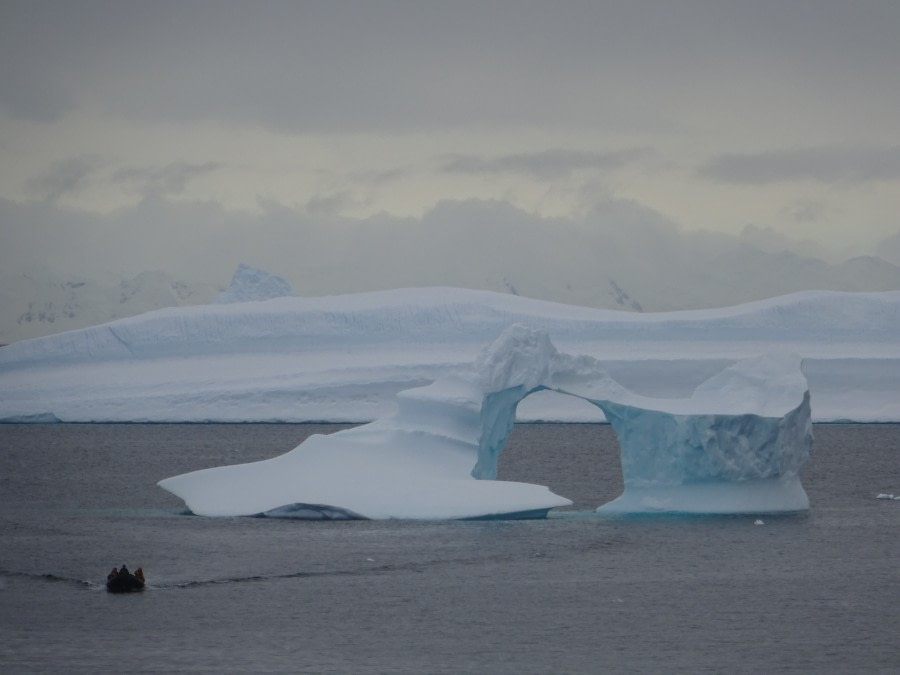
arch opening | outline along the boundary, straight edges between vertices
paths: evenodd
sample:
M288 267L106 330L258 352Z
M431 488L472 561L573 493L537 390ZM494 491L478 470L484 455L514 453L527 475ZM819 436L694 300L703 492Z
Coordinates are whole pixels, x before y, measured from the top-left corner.
M487 412L482 419L483 425L478 457L472 476L484 480L502 480L545 485L574 503L566 509L592 509L621 495L623 491L622 461L618 438L612 426L604 422L577 424L542 424L516 423L518 406L532 395L544 392L572 404L582 401L603 411L599 404L579 395L541 385L526 392L521 386L486 395L482 410ZM564 426L565 433L559 433Z
M517 423L498 459L498 480L540 484L573 502L570 506L557 507L553 510L594 511L598 505L612 501L623 493L624 485L622 478L620 448L615 432L609 424L600 422L580 423L539 423Z

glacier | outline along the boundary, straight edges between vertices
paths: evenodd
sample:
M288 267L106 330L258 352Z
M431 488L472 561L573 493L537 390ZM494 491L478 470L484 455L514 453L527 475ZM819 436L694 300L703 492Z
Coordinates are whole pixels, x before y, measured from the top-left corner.
M670 512L689 513L753 513L807 510L809 503L798 474L808 457L812 440L808 388L797 355L768 355L740 361L708 379L685 399L658 399L633 393L614 380L595 358L559 353L547 332L513 324L480 353L474 363L429 385L400 392L395 413L366 425L328 435L314 435L288 453L265 461L206 469L164 479L158 485L181 498L192 513L208 516L268 515L274 517L408 519L534 518L572 502L543 486L496 480L498 458L514 425L518 403L534 393L547 390L581 399L603 410L619 437L625 490L622 496L597 510L608 513Z
M265 275L237 274L226 299L255 299L159 310L87 328L13 343L0 348L0 422L367 422L388 416L395 410L398 392L430 384L475 361L480 350L511 324L519 323L547 331L560 351L594 357L617 381L632 391L658 398L686 398L703 382L737 361L762 354L791 353L801 356L811 395L813 421L898 422L900 413L900 292L852 293L809 291L731 307L651 314L592 309L485 291L437 287L373 292L324 297L295 297L275 278L265 282L266 289L246 288L254 279L265 280ZM602 409L581 399L541 389L517 406L517 419L524 421L604 422Z

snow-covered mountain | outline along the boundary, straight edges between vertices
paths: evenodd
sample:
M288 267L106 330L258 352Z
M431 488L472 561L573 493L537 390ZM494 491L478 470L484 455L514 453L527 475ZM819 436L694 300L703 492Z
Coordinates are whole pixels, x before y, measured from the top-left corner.
M587 307L653 312L729 306L806 290L868 292L900 289L900 267L879 257L859 257L837 264L786 250L766 249L736 238L675 236L665 227L627 236L610 227L598 233L568 232L566 239L536 227L515 235L516 229L478 220L479 227L440 229L447 239L433 240L410 231L402 249L416 254L391 258L392 264L384 264L384 242L367 239L355 246L336 246L315 255L307 250L296 251L297 258L269 270L282 276L255 271L247 273L266 275L271 285L264 293L258 283L252 292L268 297L297 293L304 296L319 296L408 287L441 286L472 288ZM202 304L213 300L227 282L223 277L187 282L163 272L147 272L129 278L112 278L90 272L63 278L35 268L15 275L6 268L0 275L0 344L78 328L163 307ZM489 235L490 246L466 247L466 241ZM192 279L203 279L200 265L189 272ZM234 296L227 290L222 297L234 300L260 299ZM362 230L351 230L357 238L374 236ZM447 252L466 250L463 259Z
M288 283L280 277L245 264L240 264L234 274L230 286L216 297L215 302L221 304L266 300L281 297L289 297L294 295L293 291Z
M827 290L853 292L874 292L900 289L900 267L873 256L858 257L836 264L786 251L771 254L747 245L716 252L700 262L694 257L679 258L677 250L665 264L645 265L627 256L620 258L599 254L596 274L590 277L574 277L545 278L538 282L533 271L508 272L504 278L505 285L513 286L519 295L591 307L653 312L724 307L809 290ZM504 285L484 284L488 290L505 292Z
M139 314L159 308L209 303L220 289L211 284L181 281L163 272L144 272L132 277L115 279L105 275L94 278L85 276L73 277L59 277L48 272L35 271L27 274L0 274L0 344L81 328Z

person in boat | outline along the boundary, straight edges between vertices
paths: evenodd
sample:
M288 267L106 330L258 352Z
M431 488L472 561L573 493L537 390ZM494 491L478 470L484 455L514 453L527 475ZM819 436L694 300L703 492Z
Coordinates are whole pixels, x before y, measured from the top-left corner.
M124 593L143 590L145 583L142 568L138 568L135 574L131 574L126 566L124 564L119 570L113 569L108 576L106 587L109 592L116 593Z

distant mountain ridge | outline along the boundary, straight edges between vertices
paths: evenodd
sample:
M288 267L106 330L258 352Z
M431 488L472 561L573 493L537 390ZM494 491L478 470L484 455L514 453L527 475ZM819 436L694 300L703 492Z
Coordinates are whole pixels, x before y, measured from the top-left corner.
M836 264L790 252L767 252L747 244L710 255L702 265L674 254L666 265L650 265L639 259L598 251L596 267L590 276L552 266L540 268L524 264L478 278L477 271L471 280L449 278L443 285L479 289L592 308L652 312L724 307L807 290L870 292L900 289L900 267L875 256L858 257ZM150 271L126 278L63 277L37 270L24 275L0 274L0 344L91 326L165 307L257 300L293 294L292 285L303 296L326 295L330 279L340 286L341 269L304 286L304 278L287 280L273 274L243 265L237 269L230 288L203 281L184 281L162 271ZM387 290L396 287L380 282L374 270L372 284L364 290ZM350 288L335 293L357 292Z
M674 260L666 267L655 267L626 260L612 260L599 266L595 279L560 280L554 284L529 278L524 271L521 278L508 272L501 283L486 283L483 288L505 293L510 285L522 296L590 307L645 312L658 312L725 307L808 290L827 290L849 292L875 292L900 290L900 267L875 256L858 257L836 264L790 252L769 253L749 246L743 246L713 255L702 265Z
M52 274L39 272L18 275L0 274L0 344L91 326L165 307L205 304L211 302L220 289L210 284L179 280L164 272L148 271L129 278L113 279L98 279L86 277L59 277Z
M294 296L294 292L288 283L280 277L242 263L238 267L233 276L230 286L215 298L216 304L226 304L253 301L260 301L274 298Z

